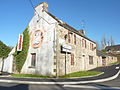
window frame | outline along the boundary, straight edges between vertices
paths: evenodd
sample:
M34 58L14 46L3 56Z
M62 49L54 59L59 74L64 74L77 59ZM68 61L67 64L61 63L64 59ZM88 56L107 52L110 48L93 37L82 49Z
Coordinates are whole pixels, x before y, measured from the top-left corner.
M36 65L36 53L31 53L31 67L35 67Z
M93 65L94 63L93 56L89 56L89 65Z

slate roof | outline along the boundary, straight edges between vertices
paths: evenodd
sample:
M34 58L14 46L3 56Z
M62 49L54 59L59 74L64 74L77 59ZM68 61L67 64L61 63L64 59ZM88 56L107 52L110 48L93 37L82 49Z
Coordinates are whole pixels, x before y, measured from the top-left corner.
M108 56L112 56L116 57L116 55L104 52L103 52L99 50L97 50L97 56L100 56L106 58Z
M95 42L90 39L83 34L81 33L77 30L71 26L66 23L63 22L59 19L50 13L48 12L46 12L46 13L56 20L59 24L61 26L79 35L92 42L95 43Z
M111 46L108 46L104 49L107 51L111 50L112 51L120 51L120 45L115 45Z
M97 56L106 57L107 57L107 54L102 52L102 51L97 50Z

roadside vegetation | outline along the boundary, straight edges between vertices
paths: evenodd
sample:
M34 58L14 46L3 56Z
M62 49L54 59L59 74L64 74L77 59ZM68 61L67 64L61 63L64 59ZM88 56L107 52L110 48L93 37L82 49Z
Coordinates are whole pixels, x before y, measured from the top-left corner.
M14 57L17 71L20 73L21 70L27 57L29 46L29 32L27 27L26 29L23 33L23 43L22 50L23 51L19 52L16 50L14 54Z
M77 77L81 77L92 76L101 74L103 72L90 71L82 71L78 72L72 73L62 76L59 77L62 78L68 78Z
M90 71L82 71L78 72L72 73L62 76L59 76L59 78L67 78L80 77L90 76L97 75L101 74L103 72ZM55 78L55 76L45 76L39 75L25 74L14 74L10 76L13 77L25 77L38 78Z
M29 74L14 74L10 76L13 77L22 77L20 78L24 77L37 78L51 78L48 76L37 75Z
M3 43L4 42L0 41L0 58L6 58L12 49L13 48L11 48Z
M120 64L120 62L116 61L118 62L111 63L110 65Z

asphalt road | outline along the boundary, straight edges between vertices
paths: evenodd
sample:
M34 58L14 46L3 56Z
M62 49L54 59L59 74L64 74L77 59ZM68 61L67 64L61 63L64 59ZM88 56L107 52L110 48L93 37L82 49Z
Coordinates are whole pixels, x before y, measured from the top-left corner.
M93 83L89 84L75 85L35 85L21 84L16 84L4 83L0 83L0 90L120 90L120 76L119 74L118 78L114 79L115 80L99 83Z
M76 85L38 85L24 84L20 84L4 83L0 83L0 90L120 90L120 75L115 79L110 81L99 83L82 84ZM102 76L104 77L107 77L108 75L112 75L113 71L116 72L119 70L115 70L115 67L117 67L113 65L112 67L108 68L109 67L103 68L98 68L97 72L98 71L103 71L103 70L107 72L107 75ZM97 77L93 77L93 78L90 79L93 80ZM98 76L97 79L100 79L101 77L99 78ZM5 78L8 79L9 81L9 78ZM87 77L86 80L88 80ZM3 78L2 76L1 78ZM76 79L75 81L77 81Z

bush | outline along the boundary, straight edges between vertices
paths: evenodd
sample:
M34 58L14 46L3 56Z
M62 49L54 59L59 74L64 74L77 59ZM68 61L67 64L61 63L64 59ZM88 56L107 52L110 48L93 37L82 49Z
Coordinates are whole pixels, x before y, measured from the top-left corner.
M16 48L16 50L14 56L16 66L16 70L20 73L23 66L27 57L29 46L29 32L27 27L26 29L23 33L23 40L22 51L18 52Z

